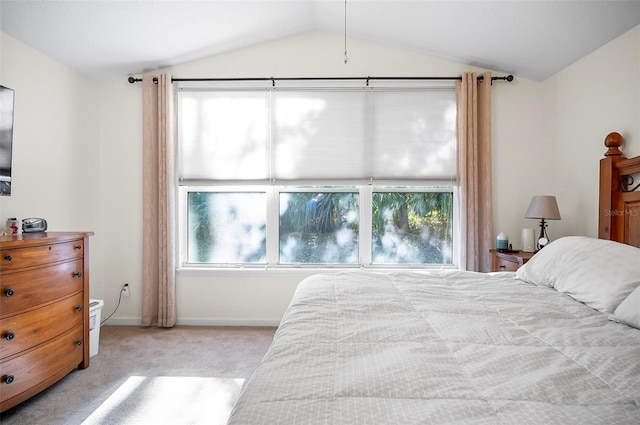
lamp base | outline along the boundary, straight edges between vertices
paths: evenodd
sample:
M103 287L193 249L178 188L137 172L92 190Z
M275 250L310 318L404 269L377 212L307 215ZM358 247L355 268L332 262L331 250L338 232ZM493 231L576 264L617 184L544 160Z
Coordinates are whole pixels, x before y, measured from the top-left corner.
M549 239L546 231L547 225L544 218L540 220L540 235L536 244L536 252L543 248L549 243Z

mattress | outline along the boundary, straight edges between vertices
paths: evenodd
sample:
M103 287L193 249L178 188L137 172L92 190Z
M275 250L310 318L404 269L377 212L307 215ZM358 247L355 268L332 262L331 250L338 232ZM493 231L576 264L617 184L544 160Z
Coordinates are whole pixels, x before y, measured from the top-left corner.
M516 279L514 273L485 274L459 271L378 273L356 271L314 275L301 282L261 364L245 385L229 419L229 425L325 424L640 424L640 330L608 319L606 315L552 288L532 284Z

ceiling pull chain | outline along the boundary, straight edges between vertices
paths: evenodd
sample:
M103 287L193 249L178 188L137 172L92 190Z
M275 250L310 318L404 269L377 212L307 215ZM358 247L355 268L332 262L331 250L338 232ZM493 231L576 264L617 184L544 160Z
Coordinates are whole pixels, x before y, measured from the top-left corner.
M344 7L344 56L343 60L344 64L347 64L348 60L347 51L347 0L345 0Z

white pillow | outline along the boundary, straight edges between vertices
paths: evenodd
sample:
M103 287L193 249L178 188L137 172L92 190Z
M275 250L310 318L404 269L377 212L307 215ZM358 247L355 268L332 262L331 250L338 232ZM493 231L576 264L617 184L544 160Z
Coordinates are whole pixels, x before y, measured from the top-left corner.
M640 329L640 285L616 308L613 319L637 328Z
M565 293L597 310L611 314L640 284L640 249L617 242L578 236L569 236L554 241L537 253L523 266L516 273L516 278L539 285L552 287L561 292Z
M516 271L516 278L540 286L545 286L553 288L563 267L562 262L568 259L564 256L560 255L566 249L565 244L567 238L563 238L549 244L536 254L526 263Z

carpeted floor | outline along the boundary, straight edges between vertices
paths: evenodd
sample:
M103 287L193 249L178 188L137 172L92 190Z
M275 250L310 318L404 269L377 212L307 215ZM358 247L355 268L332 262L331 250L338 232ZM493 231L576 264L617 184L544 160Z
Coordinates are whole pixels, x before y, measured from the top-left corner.
M58 425L133 424L137 425L224 424L245 380L249 378L261 360L272 340L276 328L222 327L175 327L171 329L147 328L128 326L103 326L100 333L100 346L98 356L92 357L89 369L75 371L45 391L0 415L1 425Z

